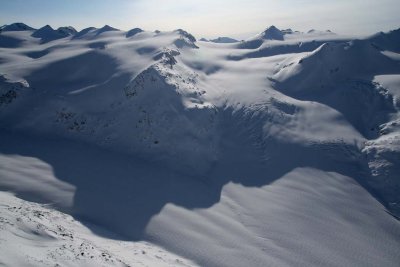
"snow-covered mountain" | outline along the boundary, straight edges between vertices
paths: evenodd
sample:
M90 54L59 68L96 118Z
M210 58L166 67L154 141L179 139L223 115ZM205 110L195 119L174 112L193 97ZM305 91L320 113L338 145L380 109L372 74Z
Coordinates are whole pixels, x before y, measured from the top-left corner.
M219 43L235 43L239 42L238 40L228 37L219 37L215 39L211 39L210 42Z
M0 262L5 265L73 265L224 266L396 266L400 261L400 180L400 79L399 30L360 38L313 30L305 33L271 27L250 39L234 43L198 42L194 36L181 29L169 32L150 32L135 28L126 32L107 25L99 29L91 27L78 32L70 26L55 30L49 26L36 30L23 23L2 26L0 36L0 189L11 193L1 193L0 234ZM19 244L23 244L24 253L18 253Z

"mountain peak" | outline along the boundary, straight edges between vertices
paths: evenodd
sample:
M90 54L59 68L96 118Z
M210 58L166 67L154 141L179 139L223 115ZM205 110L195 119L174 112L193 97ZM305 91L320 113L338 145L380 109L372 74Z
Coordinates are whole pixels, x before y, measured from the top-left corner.
M235 43L239 42L238 40L228 37L218 37L218 38L210 40L211 42L218 43Z
M119 31L119 30L108 25L106 25L104 26L98 30L98 33L101 33L109 31Z
M284 40L284 36L283 32L273 25L269 27L264 31L261 34L262 39L273 40Z
M179 39L175 40L174 44L179 48L185 47L198 48L195 44L196 40L197 41L195 37L191 34L181 29L178 29L173 31L174 33L178 33L179 37Z
M54 36L55 35L55 31L50 25L46 25L37 30L32 34L33 37L42 38L49 38Z
M51 26L47 24L48 25L46 25L39 29L40 30L54 30Z
M178 29L173 32L176 32L182 36L182 37L186 37L189 41L194 42L192 43L196 42L196 39L193 35L182 29Z
M77 33L76 29L71 26L66 26L62 27L59 27L57 30L58 33L64 36L66 36L73 35Z
M143 30L139 28L134 28L130 30L126 33L126 37L128 37L126 38L131 37L141 32L143 32Z
M19 22L15 23L13 23L8 25L4 25L0 27L0 32L3 31L26 31L35 30L35 29L23 23Z
M65 38L65 37L74 35L77 31L72 27L71 26L59 27L57 30L53 29L50 25L46 25L41 28L33 32L31 36L36 38L40 38L42 43L58 39Z

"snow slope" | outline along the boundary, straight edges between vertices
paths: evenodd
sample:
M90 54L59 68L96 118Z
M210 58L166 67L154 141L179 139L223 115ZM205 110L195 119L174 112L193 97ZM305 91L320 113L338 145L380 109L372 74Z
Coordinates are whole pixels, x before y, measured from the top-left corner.
M113 256L114 264L203 266L397 266L400 259L400 224L395 216L399 216L399 128L400 56L396 49L396 30L379 37L354 37L312 30L306 33L270 27L258 36L239 43L197 42L196 37L180 29L171 32L145 32L137 27L126 33L105 25L102 29L88 28L76 33L71 27L60 31L45 27L36 31L27 27L0 33L0 189L14 193L1 193L4 203L42 211L46 209L46 217L2 209L5 243L26 244L27 252L14 258L25 264L44 259L46 264L108 265L102 257L102 250ZM60 247L71 245L67 259L53 253L49 244L54 241ZM15 247L8 247L9 253L0 253L0 263L13 266L20 265L8 254L15 253ZM92 259L77 248L80 242L97 244ZM59 236L57 223L75 235L79 243ZM150 253L129 255L129 251L162 250L162 259ZM42 221L65 216L70 223ZM17 223L16 216L26 216L29 224ZM26 229L38 227L44 230L37 235ZM30 232L16 237L9 233ZM45 207L32 202L49 204Z
M1 205L0 210L0 231L1 235L0 246L2 253L0 264L7 266L196 266L189 261L166 251L159 247L145 242L134 243L114 240L120 237L103 229L98 229L104 233L114 237L113 239L100 237L92 234L89 229L68 215L59 212L46 206L24 201L4 192L0 192Z

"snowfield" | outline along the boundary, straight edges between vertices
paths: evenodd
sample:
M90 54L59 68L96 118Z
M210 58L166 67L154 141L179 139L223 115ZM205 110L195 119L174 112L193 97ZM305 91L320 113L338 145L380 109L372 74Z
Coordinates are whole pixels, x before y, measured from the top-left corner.
M76 221L70 216L45 206L21 200L5 192L0 192L1 201L0 212L0 229L2 236L0 243L2 254L1 264L8 266L156 266L195 266L194 263L174 255L155 245L145 242L136 242L120 241L121 237L102 229L97 229L110 238L104 238L97 235L93 235L87 227ZM97 227L93 225L89 227Z
M107 25L102 28L88 28L78 32L71 27L33 29L21 22L0 27L0 191L0 265L13 266L400 266L400 29L371 36L344 36L328 31L312 30L306 33L271 26L249 40L238 41L228 37L198 41L189 33L180 29L169 32L149 32L137 28L124 32Z

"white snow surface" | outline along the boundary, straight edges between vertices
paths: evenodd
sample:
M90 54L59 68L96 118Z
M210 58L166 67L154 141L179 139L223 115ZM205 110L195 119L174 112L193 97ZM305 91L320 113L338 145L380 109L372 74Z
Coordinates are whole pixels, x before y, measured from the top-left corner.
M175 255L153 244L146 242L134 242L124 241L118 236L103 229L97 229L105 235L109 235L109 238L93 235L88 227L75 220L69 215L57 211L48 206L21 200L8 193L0 192L0 231L1 235L0 244L1 253L0 264L7 266L125 266L196 266L195 264L181 257ZM89 227L97 227L93 225Z
M34 29L21 23L1 27L0 36L0 191L0 241L0 265L11 266L247 266L398 266L400 261L400 79L399 30L367 37L343 36L327 31L311 31L304 33L270 27L255 37L236 43L197 42L195 37L181 29L169 32L148 32L137 28L124 32L107 25L102 28L87 28L77 33L72 27Z

